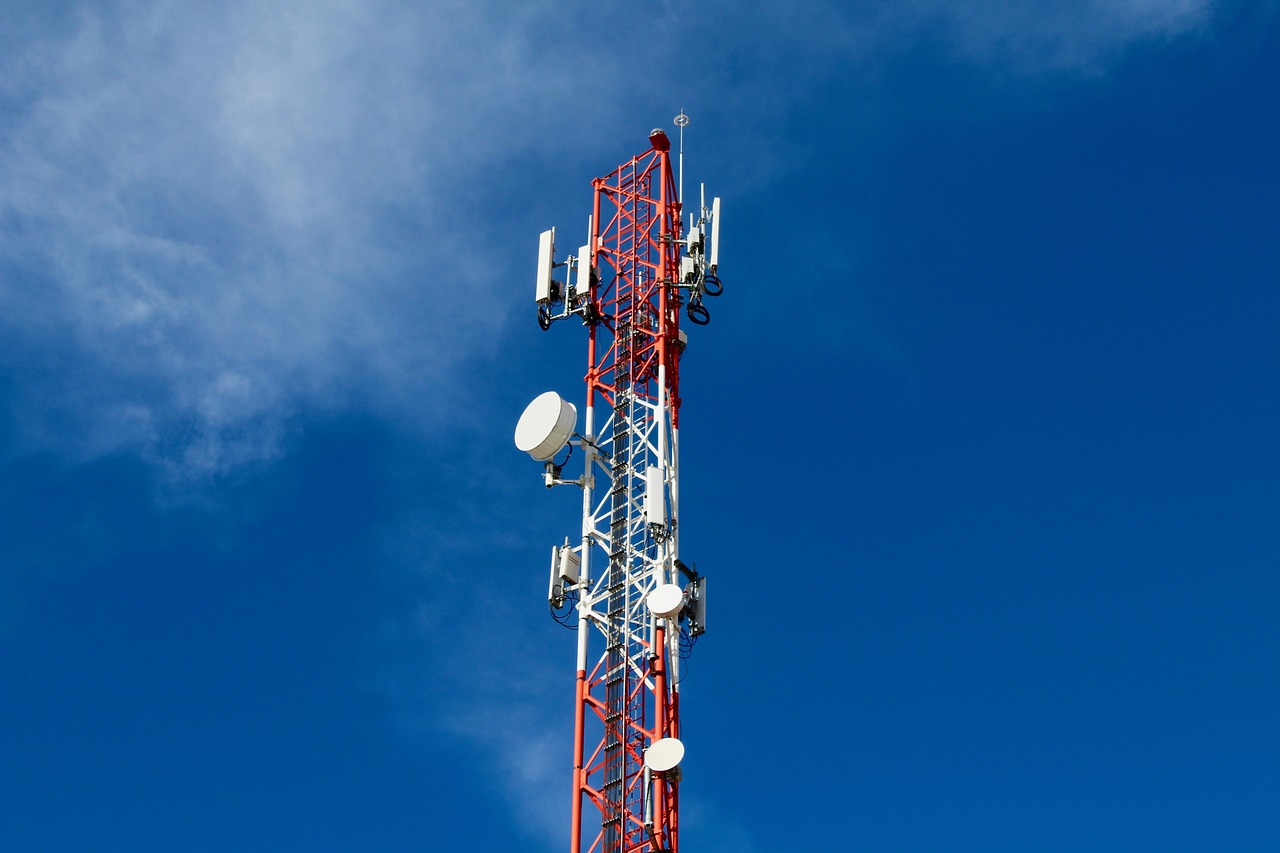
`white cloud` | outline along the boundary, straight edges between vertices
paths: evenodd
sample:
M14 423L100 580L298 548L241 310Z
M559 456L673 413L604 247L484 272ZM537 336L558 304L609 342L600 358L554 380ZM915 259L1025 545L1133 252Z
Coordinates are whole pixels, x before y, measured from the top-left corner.
M503 272L500 258L481 271L458 263L462 247L483 239L484 168L544 137L558 115L549 104L575 87L564 66L547 67L535 27L498 3L432 5L331 2L232 3L203 7L153 1L84 8L58 25L32 26L0 63L5 129L0 141L0 319L9 346L0 359L17 378L18 416L27 447L54 447L82 458L121 450L142 453L180 478L205 476L274 455L290 415L305 407L338 407L354 399L386 414L432 423L431 392L446 393L463 353L481 351L506 320L504 302L492 292Z
M1132 44L1165 42L1211 25L1217 0L875 0L856 4L827 0L796 0L786 4L762 4L747 24L735 18L739 6L724 2L715 15L721 20L749 27L750 46L737 42L734 24L723 27L720 38L706 45L712 57L721 52L731 57L742 55L748 47L751 58L769 65L771 75L783 74L800 83L833 71L832 64L843 61L859 68L858 73L874 80L876 63L927 38L960 57L999 75L1027 76L1052 71L1092 74L1106 69ZM714 71L718 62L709 58L704 67ZM756 108L768 106L757 99Z
M457 477L478 479L475 501L430 503L404 515L384 532L380 562L391 568L385 577L408 607L385 621L380 638L382 667L376 688L386 699L409 743L437 741L442 734L469 745L479 758L480 776L494 782L496 797L508 803L512 826L545 849L558 850L568 843L572 725L574 635L551 622L541 597L545 589L542 565L527 565L527 542L538 535L538 513L512 499L510 478L487 476L482 452L468 449L433 473L433 480L448 482ZM526 471L528 487L543 491L533 465ZM482 546L487 557L483 566L476 560Z
M52 447L82 458L118 451L141 453L181 481L275 456L293 414L357 404L429 427L437 418L427 400L456 386L461 353L490 353L512 300L495 289L508 271L502 255L464 266L458 259L486 236L486 211L532 197L528 177L502 170L518 156L547 162L602 142L624 109L669 99L670 84L716 71L726 58L808 33L809 41L867 59L913 35L939 27L961 56L1024 70L1095 69L1134 41L1175 37L1207 23L1211 0L1153 0L1010 3L993 0L899 0L856 10L815 3L722 22L720 38L694 38L708 21L665 18L675 40L636 69L599 36L610 15L589 7L491 2L414 4L336 0L188 4L159 0L80 6L44 24L28 17L12 25L0 64L0 331L8 341L0 365L12 375L23 448ZM846 73L818 62L819 54L778 66L800 75ZM751 113L764 126L786 105L752 102ZM627 26L651 26L639 15Z
M965 59L1017 73L1066 72L1100 73L1133 43L1166 41L1205 26L1211 19L1215 0L1007 0L906 0L882 6L880 22L911 29L939 28L952 48Z
M413 593L417 603L411 612L387 621L382 634L384 665L377 688L388 700L401 730L413 740L433 741L442 733L473 745L480 758L481 776L495 782L499 796L508 803L513 826L548 850L561 849L569 839L572 682L572 635L545 619L537 601L522 602L520 613L514 612L510 597L488 592L464 576L475 548L441 544L434 524L426 524L415 534L401 530L396 536L409 536L392 544L400 559L415 551L425 567L416 580L427 588Z
M1176 38L1208 23L1211 0L1023 0L896 0L858 9L810 0L724 15L667 4L663 22L634 13L650 52L620 51L608 16L588 4L477 2L414 4L349 0L236 0L215 4L129 0L88 6L52 23L23 23L21 42L6 35L0 63L0 368L9 373L23 450L52 447L79 459L112 452L140 453L178 481L198 479L275 457L295 414L357 405L431 429L438 424L441 397L460 394L462 353L491 353L506 321L505 260L493 251L479 264L458 261L488 236L485 213L512 197L527 203L534 180L503 168L522 153L549 160L593 144L606 153L595 167L607 169L628 153L604 138L655 102L669 116L685 92L708 101L740 99L722 118L747 124L730 168L744 180L768 170L777 153L760 141L811 81L850 76L924 32L941 32L958 56L1021 73L1099 70L1135 42ZM407 665L390 678L404 715L475 741L490 757L531 835L564 832L567 697L543 689L564 673L530 675L528 660L563 661L562 649L514 661L503 650L530 644L498 602L488 601L486 626L446 632L425 611L395 639L405 654L453 636L444 655ZM786 84L720 75L752 72L764 52L769 75L791 75ZM668 27L686 54L679 63L656 40ZM431 686L443 677L459 702L443 708ZM733 830L721 842L722 849L751 849L744 832ZM442 546L447 525L435 521L424 534ZM721 80L725 91L700 92L702 75ZM450 535L471 538L480 521Z

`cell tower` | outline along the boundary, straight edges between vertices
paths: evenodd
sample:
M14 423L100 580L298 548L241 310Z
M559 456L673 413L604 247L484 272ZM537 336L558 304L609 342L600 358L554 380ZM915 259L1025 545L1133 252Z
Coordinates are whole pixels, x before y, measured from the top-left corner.
M577 316L588 329L585 423L576 433L577 409L552 390L539 396L524 410L515 431L516 446L544 464L545 486L576 485L583 490L581 539L552 548L549 599L553 617L577 631L577 648L571 831L571 853L678 853L680 763L686 750L680 738L680 663L706 628L706 580L679 555L679 375L687 337L680 327L682 313L699 326L710 322L703 298L723 292L717 273L719 198L708 207L703 193L686 235L667 133L657 128L649 136L649 148L593 182L594 197L586 244L562 262L555 261L555 229L541 233L536 291L539 325L545 330L558 320ZM562 479L562 470L575 446L583 451L583 474L575 480ZM682 113L674 120L682 135L689 118ZM590 808L599 813L598 831Z

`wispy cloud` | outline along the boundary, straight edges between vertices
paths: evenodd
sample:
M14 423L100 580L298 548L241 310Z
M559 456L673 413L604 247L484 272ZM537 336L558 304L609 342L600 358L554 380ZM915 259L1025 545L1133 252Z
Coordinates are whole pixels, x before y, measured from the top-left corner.
M117 451L140 453L179 479L199 478L275 456L295 413L358 405L428 424L435 418L423 399L450 391L462 353L485 351L506 319L508 300L495 298L503 261L461 262L484 235L484 212L502 197L491 175L525 151L538 158L595 140L629 96L646 103L696 67L655 60L638 76L592 33L603 21L600 12L539 4L438 3L426 8L379 2L235 2L204 7L154 0L124 0L76 7L49 20L15 18L0 65L0 258L0 362L11 374L22 447L54 447L82 458ZM695 53L712 78L739 50L756 51L794 36L867 59L920 32L940 31L961 57L1025 71L1097 68L1134 41L1173 38L1208 22L1211 0L1154 0L1002 3L991 0L902 0L848 11L826 3L723 22L719 38L698 40L668 12L675 47ZM755 120L764 122L783 105L755 104ZM791 73L829 74L810 60Z
M939 28L952 48L960 55L972 61L1001 67L1006 73L1068 71L1092 74L1104 70L1132 43L1163 42L1201 28L1210 21L1215 0L1019 0L908 0L885 7L885 14L899 26L910 28Z
M412 568L397 575L392 582L404 585L411 607L387 620L381 635L383 667L377 686L389 702L402 730L411 738L435 739L442 733L472 745L500 795L509 804L514 826L532 839L542 839L541 849L561 849L569 837L571 727L564 725L572 706L572 635L551 623L536 598L515 604L513 596L496 590L529 587L510 579L540 572L522 564L507 573L492 567L480 573L474 565L475 537L486 525L518 529L515 519L484 519L476 508L449 510L446 526L437 512L408 514L385 538L387 563ZM442 525L466 532L440 535Z
M0 368L7 376L19 451L51 448L78 459L119 452L141 455L178 482L198 480L274 458L297 416L357 406L431 430L441 421L441 398L463 393L465 353L491 353L508 317L505 260L476 250L490 234L484 213L506 199L494 169L528 201L533 180L503 169L522 154L545 159L608 135L628 100L673 111L686 84L696 96L701 75L724 86L700 97L730 102L723 120L753 125L727 167L746 181L776 159L760 133L814 82L854 76L879 57L923 36L938 36L960 58L1007 73L1097 73L1133 44L1178 38L1210 23L1212 0L1023 0L901 0L857 7L812 0L763 7L756 15L665 5L673 46L644 55L619 50L597 5L487 2L402 3L329 0L188 4L159 0L125 0L75 7L53 20L24 19L8 29L0 59ZM534 643L498 599L466 598L486 618L441 625L430 603L387 629L399 660L386 680L407 725L442 729L473 741L489 756L531 834L564 832L567 698L544 685L563 684L504 652ZM387 554L388 566L461 563L471 542L447 543L451 521L431 517L414 536L431 540L430 554ZM638 13L629 23L657 41L657 23ZM721 849L751 849L743 833L734 831ZM436 573L428 603L452 592ZM762 55L770 75L790 75L784 85L757 76ZM613 166L617 144L610 143L601 167ZM564 646L535 659L564 660ZM676 46L687 53L683 64L669 61Z
M26 24L22 39L0 62L5 123L0 140L0 322L6 342L0 358L16 377L17 415L26 447L51 446L85 457L122 450L144 454L178 478L200 477L275 455L291 415L303 407L335 407L354 402L386 412L430 422L431 407L417 402L453 380L453 367L505 321L503 303L490 297L501 266L460 263L464 248L483 239L483 224L462 225L487 202L474 188L480 167L543 137L554 117L547 104L570 83L547 68L520 17L493 4L456 4L419 11L401 4L335 2L230 3L208 8L156 1L81 8L69 20Z
M533 634L517 638L510 629L510 614L494 613L491 601L487 610L497 618L481 620L485 628L458 619L451 627L458 633L446 643L433 614L421 609L414 620L387 625L386 639L403 649L409 645L428 651L414 663L404 660L385 672L380 687L393 704L400 727L407 735L433 741L442 733L474 745L479 758L479 777L492 780L511 810L512 824L531 839L544 839L541 849L560 849L569 837L571 728L564 725L567 711L572 708L572 693L551 689L572 684L548 666L556 657ZM433 659L433 655L448 655L450 663Z

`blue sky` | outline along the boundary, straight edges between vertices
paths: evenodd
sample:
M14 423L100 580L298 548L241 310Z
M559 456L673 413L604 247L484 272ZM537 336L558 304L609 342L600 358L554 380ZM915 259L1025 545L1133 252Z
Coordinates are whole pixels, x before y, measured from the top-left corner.
M0 13L0 705L0 846L15 851L563 849L567 838L573 646L544 610L546 550L580 523L571 490L548 491L510 436L524 403L545 389L580 398L586 340L572 327L538 332L531 297L537 232L586 227L591 179L645 148L648 131L687 110L686 179L724 197L723 296L692 338L682 372L682 552L712 579L711 632L698 644L685 685L684 845L690 850L1280 850L1280 450L1280 4L1226 0L793 2L785 4L242 2L135 2L9 4Z

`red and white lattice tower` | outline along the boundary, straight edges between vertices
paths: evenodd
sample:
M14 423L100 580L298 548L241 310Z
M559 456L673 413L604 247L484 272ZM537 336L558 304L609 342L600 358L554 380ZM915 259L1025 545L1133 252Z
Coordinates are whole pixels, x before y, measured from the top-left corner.
M583 489L581 541L553 548L549 600L556 619L571 626L576 617L577 643L571 853L678 852L680 763L685 749L680 737L680 661L706 626L706 581L679 559L679 375L687 335L680 329L682 313L699 326L710 320L702 298L722 292L716 275L719 199L691 214L686 232L668 136L655 129L648 149L593 183L594 200L586 244L563 262L555 262L555 229L541 235L537 281L538 320L544 330L559 318L578 317L588 329L585 418L579 434L576 407L549 391L525 409L516 430L516 445L544 463L546 486L576 485ZM581 448L585 469L577 480L562 479L562 468L574 447ZM682 130L688 120L682 112L675 122ZM557 269L565 270L564 282L554 278Z

